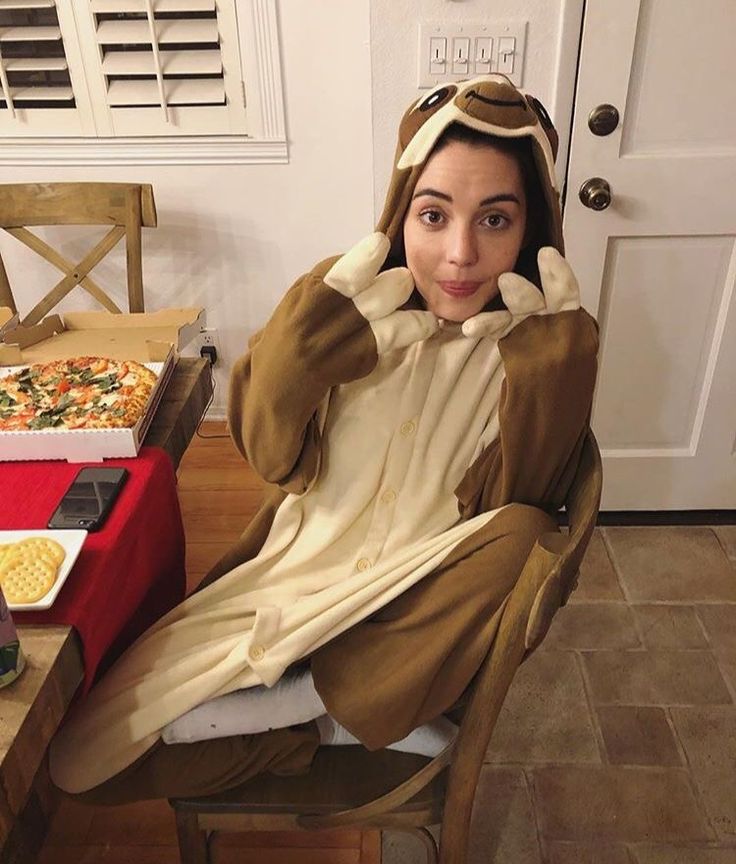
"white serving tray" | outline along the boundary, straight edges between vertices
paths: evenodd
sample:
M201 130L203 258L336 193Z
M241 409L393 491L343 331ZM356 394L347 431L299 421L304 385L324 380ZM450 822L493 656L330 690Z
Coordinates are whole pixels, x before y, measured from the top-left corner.
M57 577L53 586L43 597L32 603L8 603L8 607L13 611L27 611L48 609L52 606L58 594L72 569L86 538L88 531L79 529L50 530L44 529L33 529L14 531L0 531L0 544L6 544L15 543L30 537L45 537L53 539L65 548L66 556L59 569Z

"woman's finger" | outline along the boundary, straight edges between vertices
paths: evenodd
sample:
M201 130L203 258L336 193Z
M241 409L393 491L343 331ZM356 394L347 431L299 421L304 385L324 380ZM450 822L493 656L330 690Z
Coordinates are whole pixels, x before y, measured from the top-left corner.
M363 291L373 282L388 254L390 247L390 242L387 236L380 232L374 232L361 240L336 262L328 272L323 280L326 284L346 297L352 298Z
M371 326L377 345L379 355L402 348L430 337L439 329L439 321L433 313L415 310L395 311L387 316L371 322Z
M372 321L390 314L406 303L415 288L413 278L408 268L400 267L385 271L379 274L371 285L353 298L356 308L367 320Z

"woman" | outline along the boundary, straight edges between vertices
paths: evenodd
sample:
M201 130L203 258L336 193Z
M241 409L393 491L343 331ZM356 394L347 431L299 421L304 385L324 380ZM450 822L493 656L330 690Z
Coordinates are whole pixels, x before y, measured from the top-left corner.
M553 177L555 134L542 107L497 74L437 88L407 111L401 123L395 170L378 230L340 258L327 259L295 283L232 372L229 413L232 436L255 470L274 486L247 533L191 597L161 620L130 648L71 717L51 746L51 775L58 785L91 801L113 803L140 798L214 793L240 783L259 772L304 773L320 744L361 742L370 749L397 745L432 755L453 733L443 715L456 705L493 642L501 609L537 537L557 526L553 516L570 487L587 427L595 378L597 341L595 322L580 308L575 280L563 257L558 203Z

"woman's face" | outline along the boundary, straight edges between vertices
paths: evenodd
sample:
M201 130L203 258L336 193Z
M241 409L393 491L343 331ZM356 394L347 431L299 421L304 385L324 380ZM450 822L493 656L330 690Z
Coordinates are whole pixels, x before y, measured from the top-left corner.
M453 141L430 157L417 183L411 203L404 220L404 242L407 265L429 310L442 319L461 322L478 313L498 292L498 275L513 269L522 246L526 224L526 201L522 174L517 158L491 146L475 146L462 142Z

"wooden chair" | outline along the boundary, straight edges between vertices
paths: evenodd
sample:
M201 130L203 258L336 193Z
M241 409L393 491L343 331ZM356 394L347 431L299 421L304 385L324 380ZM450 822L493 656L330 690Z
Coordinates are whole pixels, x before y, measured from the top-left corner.
M37 323L78 284L111 312L118 313L122 311L101 287L88 274L123 237L126 242L127 283L129 312L144 312L141 245L141 227L156 227L157 220L152 188L149 184L103 183L84 183L0 184L0 227L61 271L65 275L20 322L27 326ZM110 231L75 265L26 227L54 225L112 225ZM14 312L18 311L4 265L0 258L0 306L9 306Z
M430 864L466 864L472 804L484 757L494 726L517 668L544 638L556 610L563 605L576 585L578 570L597 518L602 483L601 456L593 433L588 433L581 460L566 506L569 534L548 533L539 538L505 606L494 644L468 691L463 718L456 741L434 759L386 750L370 752L361 747L320 748L308 775L295 777L259 776L237 788L218 795L169 801L175 812L182 864L204 864L209 861L209 845L216 831L267 831L346 828L387 829L410 832L424 844ZM439 850L427 826L442 824Z

